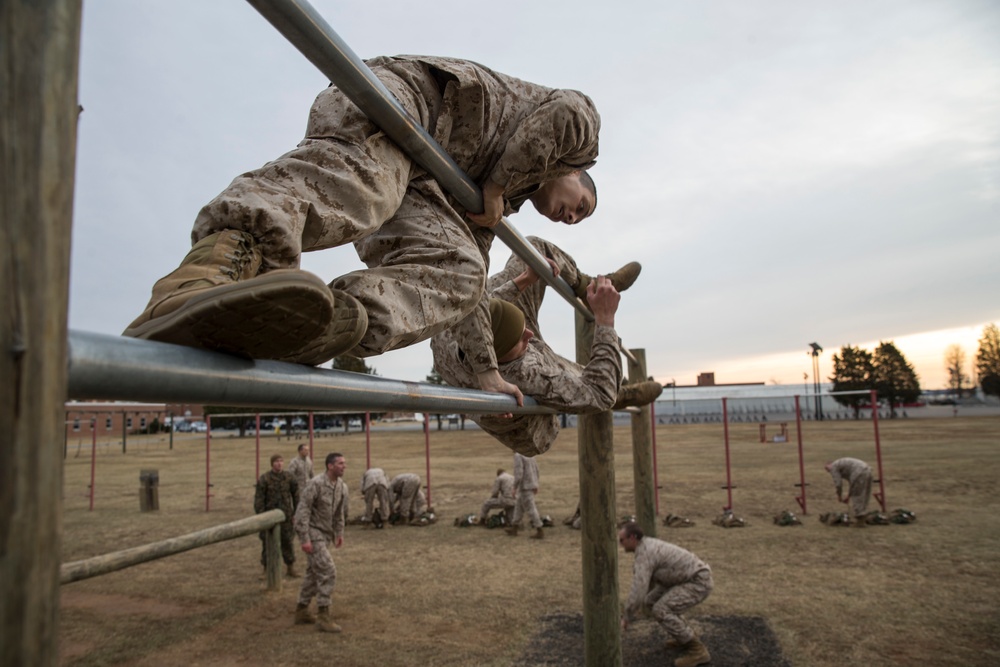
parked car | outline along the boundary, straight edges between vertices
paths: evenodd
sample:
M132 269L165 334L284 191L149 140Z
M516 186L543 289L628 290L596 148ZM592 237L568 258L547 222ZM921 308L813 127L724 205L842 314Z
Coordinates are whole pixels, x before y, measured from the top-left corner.
M204 433L208 431L208 428L206 423L202 421L196 421L189 424L191 432Z

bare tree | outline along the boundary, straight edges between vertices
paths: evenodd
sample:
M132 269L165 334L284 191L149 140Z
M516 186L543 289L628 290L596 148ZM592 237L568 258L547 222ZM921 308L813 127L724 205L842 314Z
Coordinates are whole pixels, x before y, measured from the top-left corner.
M957 344L952 344L946 349L945 356L945 364L948 375L948 387L955 393L956 399L961 399L963 389L970 380L969 376L965 374L964 369L966 362L966 354L963 348Z

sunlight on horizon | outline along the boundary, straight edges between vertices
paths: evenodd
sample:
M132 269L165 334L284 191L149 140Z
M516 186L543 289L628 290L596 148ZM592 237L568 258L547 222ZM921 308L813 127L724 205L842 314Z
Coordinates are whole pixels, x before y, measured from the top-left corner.
M873 352L880 342L893 342L916 372L922 390L947 389L948 378L945 363L945 350L952 344L959 344L965 353L965 374L973 378L975 359L984 328L990 321L976 325L944 329L859 343L850 344ZM799 385L812 384L812 357L804 344L802 351L733 359L724 361L711 368L691 372L681 371L676 379L679 386L696 384L698 372L714 372L716 384L753 383ZM827 382L833 371L832 356L839 353L842 345L824 349L818 360L821 382ZM658 382L669 383L672 378L659 377Z

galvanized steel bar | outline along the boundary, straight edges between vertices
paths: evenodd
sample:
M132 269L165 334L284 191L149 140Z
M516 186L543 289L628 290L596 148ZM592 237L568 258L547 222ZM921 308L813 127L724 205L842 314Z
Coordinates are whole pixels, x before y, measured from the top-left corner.
M267 360L255 360L177 345L87 332L70 331L68 341L68 398L78 400L129 398L140 402L185 403L285 409L344 410L390 412L556 414L555 410L540 406L531 398L525 397L523 408L509 395L399 380Z

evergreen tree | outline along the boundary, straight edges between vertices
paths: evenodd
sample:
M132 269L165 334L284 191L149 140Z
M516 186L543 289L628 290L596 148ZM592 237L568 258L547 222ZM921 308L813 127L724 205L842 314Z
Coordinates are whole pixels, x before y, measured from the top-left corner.
M976 357L976 365L981 388L985 394L1000 397L1000 330L994 322L984 327L983 334L979 341L979 347Z
M872 390L874 383L872 376L874 370L872 353L860 348L847 345L841 348L840 354L833 354L834 374L829 379L833 384L833 392ZM859 394L839 395L835 393L834 398L839 404L851 407L857 420L861 405L866 404L870 399L870 395Z
M880 342L873 355L873 373L874 387L878 393L879 398L888 401L892 418L896 416L895 409L896 405L915 401L919 396L921 392L918 378L912 366L891 341L889 342Z

